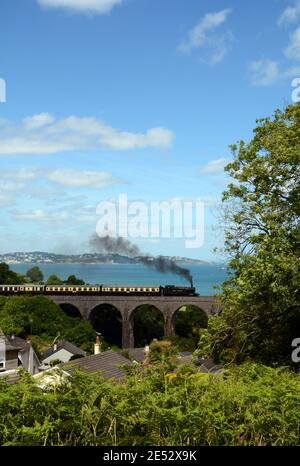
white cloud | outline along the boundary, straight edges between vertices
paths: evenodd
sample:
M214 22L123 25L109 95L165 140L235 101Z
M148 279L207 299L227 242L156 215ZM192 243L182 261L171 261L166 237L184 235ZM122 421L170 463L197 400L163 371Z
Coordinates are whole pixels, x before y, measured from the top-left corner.
M295 65L293 66L288 65L288 61L286 60L284 64L282 62L269 59L262 59L253 61L248 65L248 69L252 85L257 86L268 86L286 79L292 79L300 75L300 66ZM300 27L299 27L290 34L290 40L288 45L284 50L284 54L287 60L300 60ZM286 8L283 12L278 21L279 26L285 25L289 25L296 22L300 16L300 0L297 0L293 5Z
M0 202L0 206L3 206L15 204L16 202L24 192L27 188L27 185L35 179L37 175L35 171L24 168L20 168L22 169L8 170L3 169L0 173L0 183L1 187Z
M294 78L299 76L300 74L300 66L292 66L281 72L281 77L284 78Z
M200 174L203 175L214 175L219 174L224 172L224 168L228 161L226 158L218 158L220 159L213 160L209 162L204 166L200 168Z
M13 212L15 219L20 220L32 220L41 221L46 219L47 217L46 213L41 209L37 209L35 210L16 210Z
M69 187L84 187L99 188L103 188L107 186L121 183L121 181L115 178L110 173L98 171L88 171L84 170L82 171L70 169L51 170L47 175L47 178L52 181L64 186Z
M298 27L290 36L290 42L288 46L285 50L284 52L287 58L292 59L300 59L300 27Z
M91 210L90 206L85 206L79 205L79 206L71 208L67 206L61 206L59 210L47 209L42 208L34 209L15 209L11 211L12 216L15 220L23 222L35 222L43 225L47 225L49 229L53 229L59 226L64 228L65 231L68 227L72 229L75 224L95 223L96 219L96 214L95 205ZM1 196L0 201L1 203Z
M32 130L41 128L54 122L55 120L53 116L47 113L42 113L40 114L34 115L30 117L26 117L23 121L24 125L28 130Z
M58 120L46 113L26 117L18 128L7 123L0 127L0 154L10 155L11 154L47 154L77 150L83 150L94 149L102 147L111 150L120 150L141 149L151 147L162 148L166 148L170 146L175 136L171 130L161 127L150 128L145 133L137 133L121 131L110 126L98 119L93 117L81 117L71 116Z
M39 4L43 7L61 8L79 13L96 14L106 14L110 12L114 6L119 5L125 1L123 0L37 0Z
M281 25L293 23L297 21L300 15L300 1L298 1L292 6L290 6L286 8L280 17L278 23L281 27Z
M34 222L43 225L43 229L46 224L48 229L54 229L57 227L62 227L65 229L72 228L77 219L76 218L76 213L62 208L58 210L46 210L42 208L36 209L16 209L11 212L13 219L17 221L24 222Z
M86 208L82 201L85 201L88 197L82 194L74 196L69 191L65 192L62 188L95 188L100 189L127 182L113 176L112 174L107 172L69 169L56 169L23 168L12 170L2 170L0 174L0 183L1 187L0 200L0 206L11 206L18 203L18 201L25 198L29 198L35 201L46 201L47 205L51 206L72 203L72 209L74 206Z
M1 182L4 180L9 180L20 181L24 182L34 180L37 176L37 172L35 169L25 168L19 168L21 169L7 170L1 170L0 177Z
M84 203L88 198L87 194L74 195L67 189L66 191L61 188L69 188L102 189L122 183L126 183L126 181L118 179L108 172L68 169L23 168L12 170L2 170L0 173L0 184L1 188L0 197L0 207L6 207L16 205L28 198L30 199L30 204L33 202L38 202L49 207L59 206L59 213L62 209L62 205L78 212L76 219L84 218L86 219L91 218L90 212L86 212L87 207ZM47 220L40 210L26 212L22 211L16 215L17 219L46 221Z
M286 68L287 69L282 68L279 62L267 59L263 59L261 60L253 61L249 64L248 68L250 75L250 81L253 86L269 86L279 81L286 79L292 78L300 74L300 66L294 66Z
M232 9L225 9L218 12L206 14L194 28L188 32L188 37L179 45L178 50L184 53L188 53L195 49L203 48L206 52L208 61L212 64L220 62L226 55L229 49L229 44L233 36L229 32L222 34L216 34L215 30L225 23Z
M278 62L266 59L261 60L253 61L249 64L250 77L251 83L255 86L267 86L272 84L278 79L279 75L279 66Z
M0 192L0 207L5 207L10 206L15 203L15 199L12 195Z

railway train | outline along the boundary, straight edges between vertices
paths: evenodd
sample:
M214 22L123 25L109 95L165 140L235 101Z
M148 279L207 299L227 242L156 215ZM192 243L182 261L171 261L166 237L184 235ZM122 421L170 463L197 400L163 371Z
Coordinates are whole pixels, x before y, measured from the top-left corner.
M131 286L109 285L72 285L49 285L27 284L21 285L0 285L0 295L8 296L15 295L96 295L118 295L125 296L129 295L140 296L198 296L194 287L187 287L170 285L162 286Z

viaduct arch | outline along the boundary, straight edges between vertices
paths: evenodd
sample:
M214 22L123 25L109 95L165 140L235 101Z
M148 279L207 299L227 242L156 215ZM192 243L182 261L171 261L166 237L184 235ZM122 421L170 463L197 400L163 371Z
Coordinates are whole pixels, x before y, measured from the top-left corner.
M48 297L58 305L68 304L76 307L79 311L83 319L90 320L92 311L97 307L103 305L109 305L117 309L120 313L122 317L122 348L130 348L134 347L133 314L135 309L143 305L151 305L160 310L164 318L164 336L173 336L175 332L175 315L179 308L183 306L193 305L203 310L208 315L213 315L219 312L220 308L220 304L215 296L182 296L178 297L156 296L72 296L49 295Z

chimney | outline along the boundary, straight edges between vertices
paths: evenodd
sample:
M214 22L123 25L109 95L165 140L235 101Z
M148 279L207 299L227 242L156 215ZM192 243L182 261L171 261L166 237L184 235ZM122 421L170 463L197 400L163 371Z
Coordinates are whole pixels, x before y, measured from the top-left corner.
M150 350L149 345L146 345L144 348L144 354L145 356L142 364L144 365L142 366L148 366L149 364L149 354Z
M101 345L99 336L97 334L96 339L96 341L94 345L94 354L100 354L101 350Z

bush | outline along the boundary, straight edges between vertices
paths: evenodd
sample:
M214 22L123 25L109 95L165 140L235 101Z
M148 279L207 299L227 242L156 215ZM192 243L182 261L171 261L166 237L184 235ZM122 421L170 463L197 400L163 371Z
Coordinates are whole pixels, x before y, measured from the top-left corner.
M117 384L92 375L76 373L60 388L42 391L29 375L23 375L20 382L14 386L0 384L0 445L7 445L146 445L168 446L235 445L243 446L260 445L299 445L300 403L300 376L282 368L277 369L250 363L231 367L217 375L198 373L182 368L176 373L165 374L160 362L143 370L139 367L133 368L125 383Z
M0 283L2 284L15 285L24 283L25 279L20 275L10 270L9 266L8 265L4 263L0 263Z
M36 266L31 268L27 271L26 276L30 281L35 283L39 283L43 282L44 276L43 278L43 274L39 267Z
M40 337L36 341L39 349L43 350L43 347L46 342L50 343L59 333L62 339L66 339L88 351L92 351L95 338L95 332L90 323L79 318L67 317L61 308L45 296L26 297L20 296L16 296L5 298L0 296L0 327L5 334L10 335L14 335L23 337L31 334L35 337Z

